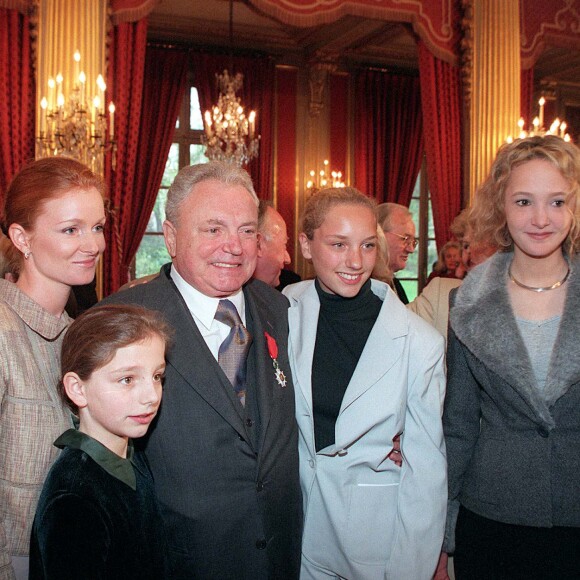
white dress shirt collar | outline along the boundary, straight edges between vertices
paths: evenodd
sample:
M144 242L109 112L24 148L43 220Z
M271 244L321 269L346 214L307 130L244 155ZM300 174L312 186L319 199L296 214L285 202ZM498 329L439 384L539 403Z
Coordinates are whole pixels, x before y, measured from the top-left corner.
M202 293L184 280L175 267L172 265L170 272L170 276L184 299L188 308L194 317L208 330L211 328L217 309L220 298L208 296ZM246 325L245 308L245 300L243 291L240 289L238 292L232 295L225 297L234 304L244 325Z

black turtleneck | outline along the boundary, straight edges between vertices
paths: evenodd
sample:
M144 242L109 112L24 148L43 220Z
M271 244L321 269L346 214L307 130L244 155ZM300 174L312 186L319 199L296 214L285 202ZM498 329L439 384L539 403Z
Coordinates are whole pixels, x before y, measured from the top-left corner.
M358 294L352 298L346 298L325 292L316 278L315 285L320 301L320 310L313 358L312 375L312 388L315 443L317 452L335 442L335 425L346 389L357 365L369 335L382 306L382 300L372 292L370 279L365 283Z

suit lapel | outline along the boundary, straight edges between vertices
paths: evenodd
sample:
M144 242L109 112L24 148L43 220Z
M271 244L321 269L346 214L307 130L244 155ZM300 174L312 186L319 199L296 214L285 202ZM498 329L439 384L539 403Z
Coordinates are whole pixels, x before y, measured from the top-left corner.
M408 332L408 327L405 310L393 306L399 306L393 302L399 299L392 293L388 293L385 297L381 310L368 338L360 358L344 395L339 416L373 385L385 375L401 357L405 343L404 338Z
M288 313L289 321L289 339L293 358L295 362L294 368L292 369L295 389L297 388L299 394L304 400L311 416L313 412L312 403L312 393L311 378L313 358L316 336L317 323L319 315L320 305L313 282L300 298L295 307L289 309Z

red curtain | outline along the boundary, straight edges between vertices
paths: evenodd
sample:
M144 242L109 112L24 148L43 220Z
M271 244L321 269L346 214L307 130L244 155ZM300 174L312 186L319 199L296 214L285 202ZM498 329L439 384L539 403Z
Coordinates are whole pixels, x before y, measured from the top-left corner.
M138 156L146 46L147 21L144 19L134 23L122 23L113 27L107 83L107 98L113 100L116 106L115 121L115 138L117 142L116 170L106 172L110 210L106 232L107 248L104 257L104 296L117 290L128 279L127 258L132 235L130 224L133 222L133 216L140 203L135 197L137 175L141 166L150 164L150 160ZM156 137L149 135L152 140Z
M462 185L461 166L461 90L460 69L437 58L430 52L423 42L418 42L422 105L425 122L425 146L429 187L431 195L436 243L439 249L452 237L449 228L452 221L461 209L461 191Z
M0 8L0 206L2 205L6 188L11 180L25 162L34 158L34 137L35 131L34 102L35 86L31 55L31 46L29 28L29 18L16 10Z
M521 71L521 97L520 114L524 119L527 127L532 121L532 102L534 85L533 87L534 77L533 68Z
M377 199L378 203L389 201L408 206L410 202L417 177L421 166L423 153L423 121L418 77L392 74L388 72L372 70L363 70L358 73L356 80L355 97L357 105L355 109L355 186L365 193Z
M129 267L139 247L158 193L175 128L175 124L186 85L189 58L187 51L148 46L142 62L146 29L145 20L135 24L122 24L117 27L119 34L114 38L119 41L113 53L116 59L123 53L122 47L139 56L113 71L118 90L114 91L117 101L117 111L124 113L120 124L124 130L118 132L117 170L111 185L111 223L108 228L109 259L105 279L105 295L113 292L128 279Z
M247 169L252 178L256 192L261 199L272 199L273 122L275 91L275 67L272 58L259 56L254 57L234 56L200 53L193 53L194 84L198 90L201 109L205 111L218 101L218 89L215 75L227 69L230 74L240 72L244 75L242 90L238 94L247 115L251 109L256 111L256 131L261 137L258 157L248 164Z
M143 97L137 155L138 162L135 171L134 188L131 194L130 213L122 224L121 237L123 241L122 267L120 272L127 272L141 242L157 197L175 129L176 122L186 85L189 57L187 51L153 47L147 47L145 65L146 75L143 88Z

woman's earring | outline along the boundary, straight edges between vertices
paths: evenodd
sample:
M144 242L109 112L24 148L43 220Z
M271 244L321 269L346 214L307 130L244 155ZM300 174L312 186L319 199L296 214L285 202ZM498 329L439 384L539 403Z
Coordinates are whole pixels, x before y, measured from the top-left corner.
M27 259L28 259L31 254L30 250L26 250L24 254L24 258Z

